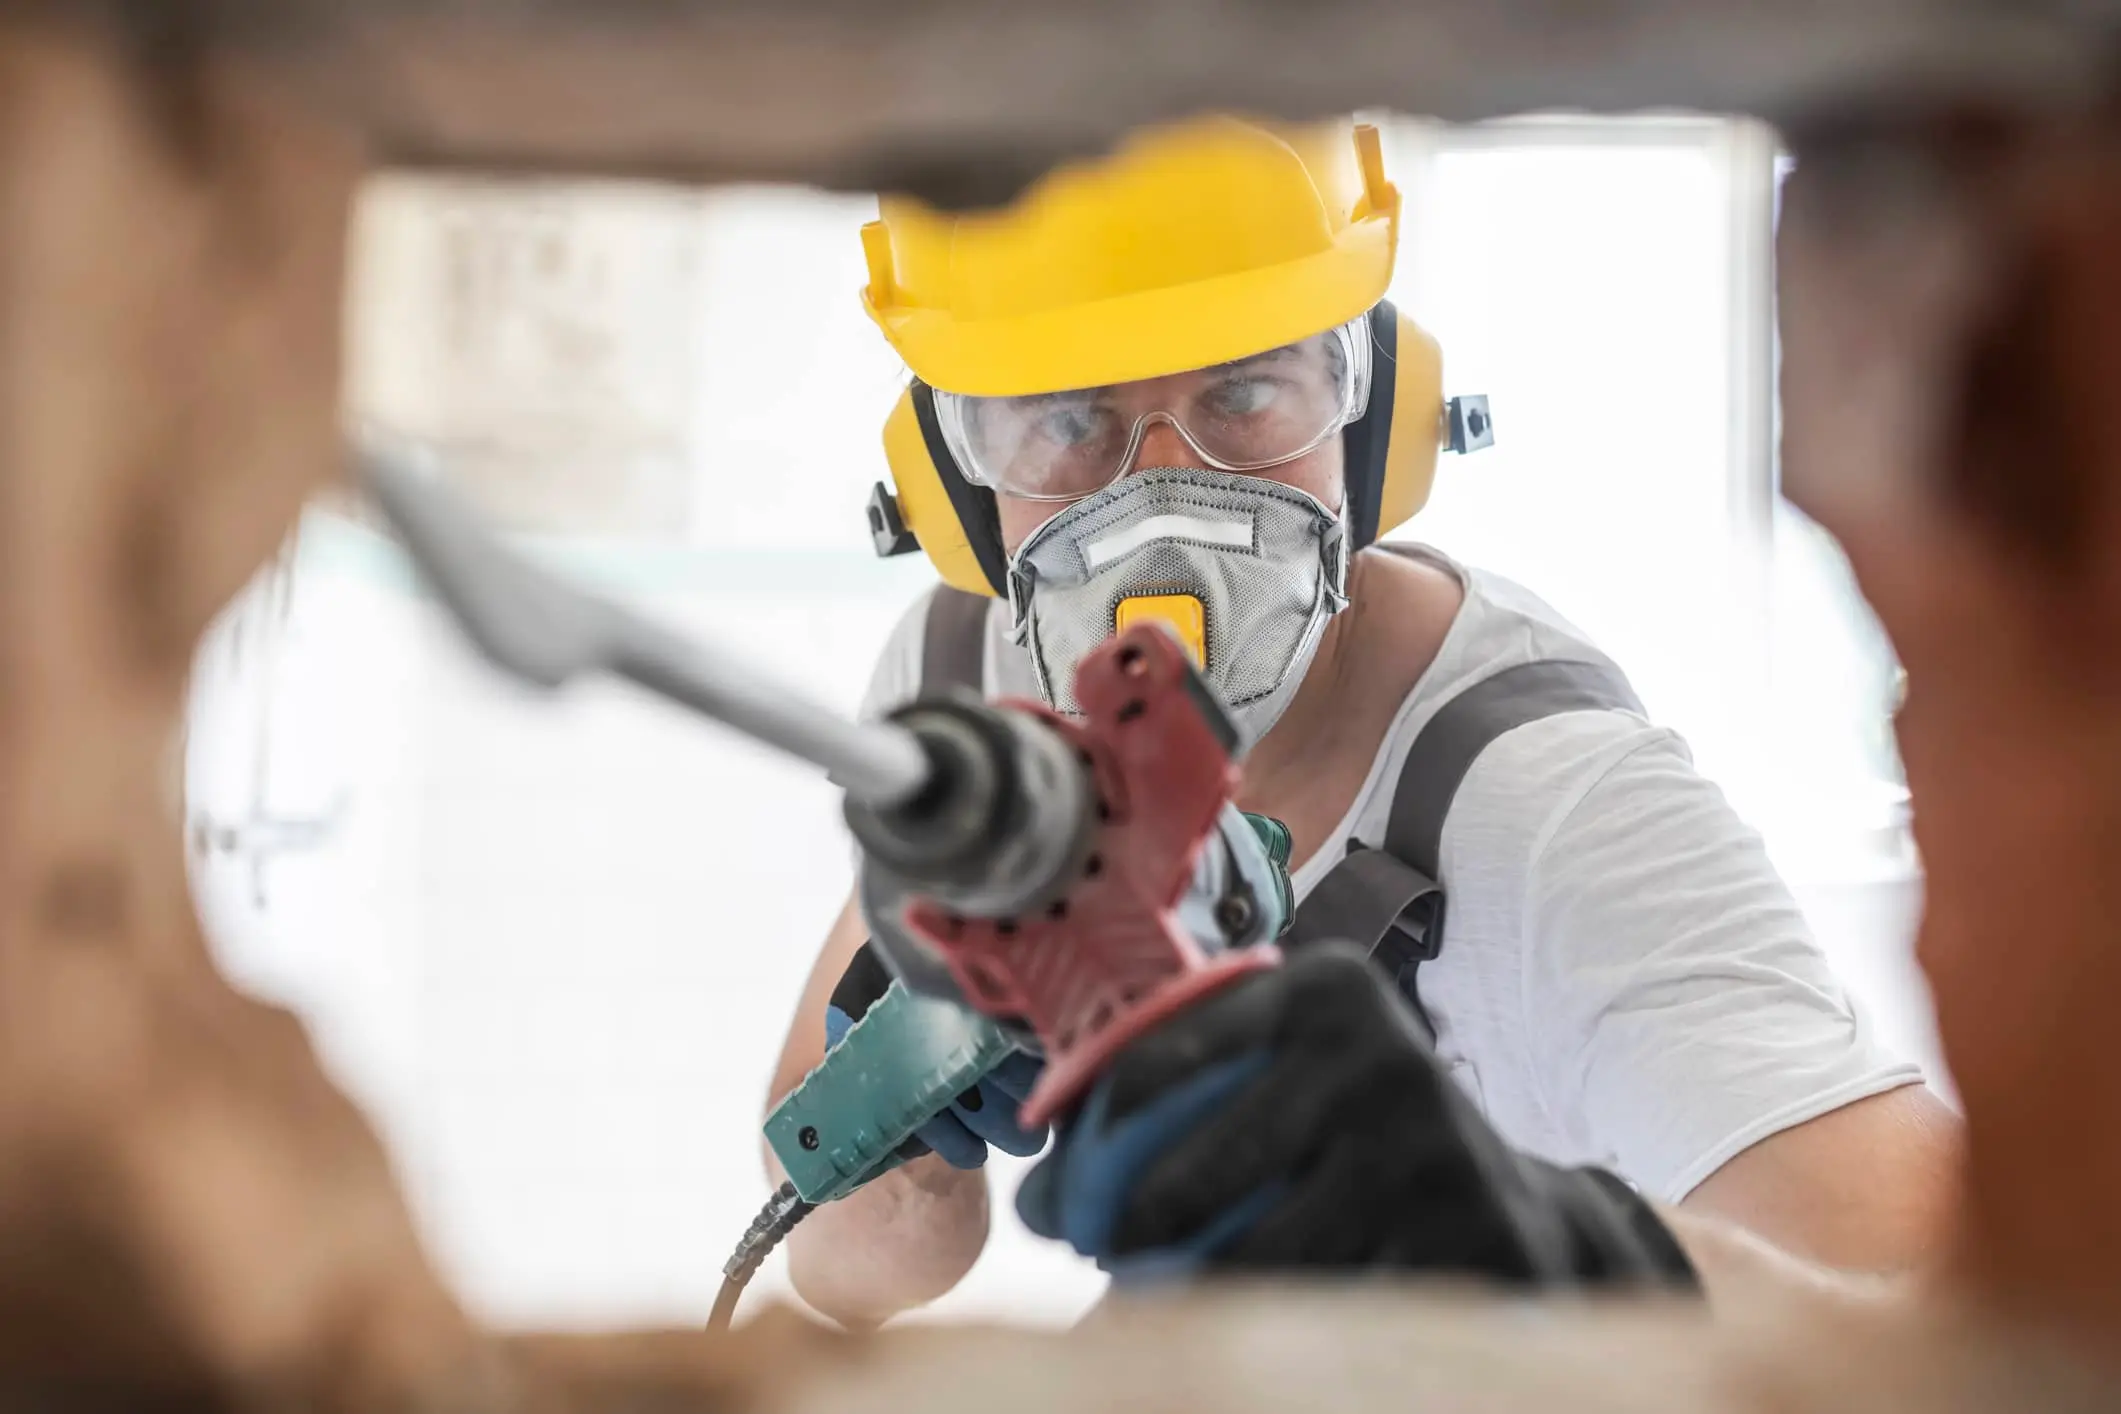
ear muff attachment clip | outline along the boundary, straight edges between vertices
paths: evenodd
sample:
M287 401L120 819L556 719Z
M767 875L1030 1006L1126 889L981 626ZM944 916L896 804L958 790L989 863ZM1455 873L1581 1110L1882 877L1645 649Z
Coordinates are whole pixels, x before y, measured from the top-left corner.
M879 481L873 487L869 497L866 513L873 546L878 558L889 558L915 552L921 548L918 538L905 524L898 507L897 499L885 483Z

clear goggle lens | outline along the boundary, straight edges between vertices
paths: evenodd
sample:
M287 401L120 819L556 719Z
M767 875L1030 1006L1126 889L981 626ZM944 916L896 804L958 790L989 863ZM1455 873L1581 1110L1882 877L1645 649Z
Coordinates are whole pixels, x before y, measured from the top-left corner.
M1371 369L1367 316L1310 338L1248 358L1174 375L1118 385L1020 397L976 397L935 391L934 401L940 429L958 465L974 483L1024 500L1078 500L1105 488L1128 471L1149 428L1161 420L1173 426L1209 466L1228 472L1258 471L1301 457L1361 416L1367 402Z

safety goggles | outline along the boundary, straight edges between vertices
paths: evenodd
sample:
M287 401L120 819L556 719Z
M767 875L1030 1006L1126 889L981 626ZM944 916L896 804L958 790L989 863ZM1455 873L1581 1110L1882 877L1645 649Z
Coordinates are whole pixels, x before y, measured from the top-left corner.
M935 391L934 406L943 437L963 474L975 484L1025 500L1070 501L1093 495L1126 474L1153 424L1168 423L1208 467L1234 473L1259 471L1302 457L1364 414L1371 375L1370 340L1366 316L1323 333L1252 357L1164 377L1102 387L1020 397L978 397Z

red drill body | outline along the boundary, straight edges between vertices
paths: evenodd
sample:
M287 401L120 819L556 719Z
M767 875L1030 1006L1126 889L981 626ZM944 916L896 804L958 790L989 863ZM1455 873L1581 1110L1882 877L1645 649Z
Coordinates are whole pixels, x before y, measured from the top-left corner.
M1035 1032L1046 1054L1045 1074L1023 1111L1027 1124L1043 1124L1077 1100L1119 1049L1195 999L1279 959L1274 947L1262 945L1210 955L1180 925L1175 909L1192 881L1195 861L1239 781L1226 722L1178 644L1161 629L1144 624L1101 646L1079 665L1075 688L1083 717L1071 720L1029 701L1004 704L1007 709L1032 714L1073 746L1091 774L1097 820L1077 877L1060 895L1032 914L1007 918L964 918L925 898L911 902L904 917L909 930L944 956L968 1001L992 1016L1021 1019Z

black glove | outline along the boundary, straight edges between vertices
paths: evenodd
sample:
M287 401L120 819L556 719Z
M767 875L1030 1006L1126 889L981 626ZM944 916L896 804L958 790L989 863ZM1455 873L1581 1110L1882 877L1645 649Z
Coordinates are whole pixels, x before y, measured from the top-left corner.
M1047 1144L1047 1128L1026 1129L1017 1122L1017 1114L1044 1067L1039 1059L1020 1053L1010 1056L902 1145L898 1153L908 1160L933 1151L953 1167L968 1170L983 1167L991 1147L1021 1158L1036 1154ZM851 960L829 999L825 1021L828 1048L834 1046L888 988L893 977L870 944L865 942Z
M1395 990L1357 950L1330 944L1313 947L1182 1012L1126 1049L1019 1190L1019 1213L1036 1233L1068 1242L1119 1276L1196 1270L1393 1269L1472 1275L1519 1286L1698 1286L1687 1257L1646 1202L1610 1173L1559 1167L1513 1152L1438 1064Z

